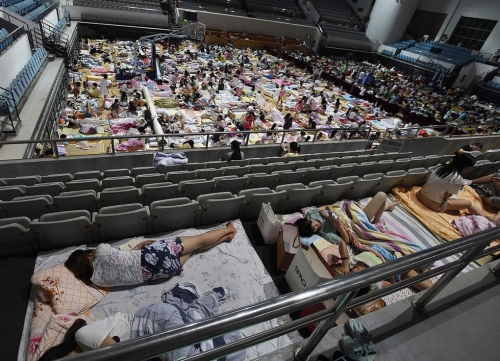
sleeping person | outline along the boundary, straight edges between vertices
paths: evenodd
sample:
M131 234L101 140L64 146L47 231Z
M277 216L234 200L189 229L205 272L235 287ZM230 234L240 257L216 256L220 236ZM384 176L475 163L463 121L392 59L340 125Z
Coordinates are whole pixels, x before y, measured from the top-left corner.
M192 283L187 282L182 285L178 285L162 294L160 301L142 308L132 315L117 313L110 317L88 324L82 319L77 319L66 333L62 343L46 351L39 361L49 361L91 350L97 349L116 344L116 343L181 326L217 315L219 307L230 295L228 290L222 287L217 287L203 294L198 293L198 287ZM169 361L181 360L224 345L242 339L243 333L236 331L227 334L203 341L197 344L174 350L162 355L162 359ZM247 351L243 350L224 357L228 361L243 361ZM161 360L159 358L149 360Z
M158 241L148 240L140 243L129 251L120 250L104 243L93 249L74 251L68 258L65 265L77 278L88 285L92 284L103 287L110 287L139 284L151 280L171 278L182 270L182 266L194 252L205 252L223 242L231 241L237 232L231 220L224 228L210 231L197 236L186 236L164 239Z
M302 242L302 238L311 237L315 234L339 246L339 256L331 266L342 266L342 274L360 271L372 266L377 265L420 250L420 247L402 236L387 230L382 223L381 217L384 211L392 211L400 202L394 202L386 205L387 195L379 191L363 209L353 201L342 201L335 205L322 207L316 210L312 207L312 214L308 212L305 218L295 221ZM427 280L413 285L417 290L423 290L432 286L431 282ZM410 278L419 275L414 269L402 275L402 279ZM383 283L379 283L378 288L382 288ZM392 283L396 280L386 280ZM315 213L319 213L320 220ZM364 263L363 259L370 261ZM376 225L383 230L377 229Z

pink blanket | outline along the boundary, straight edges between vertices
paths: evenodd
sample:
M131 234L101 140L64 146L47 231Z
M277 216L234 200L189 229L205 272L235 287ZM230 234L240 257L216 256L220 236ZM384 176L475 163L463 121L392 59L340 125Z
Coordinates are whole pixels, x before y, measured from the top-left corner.
M286 86L292 85L293 83L292 81L281 79L273 79L272 82L276 84L280 84L278 85L284 84Z
M135 128L135 124L133 123L123 123L119 124L116 124L111 127L112 131L113 134L117 134L122 133L120 134L127 133L130 128Z
M482 216L470 215L468 216L463 216L456 220L452 221L453 224L462 235L465 236L473 234L495 227L495 224Z
M135 147L143 147L146 145L145 144L142 140L133 138L131 138L126 141L119 144L116 149L118 151L128 151L128 148Z
M90 72L102 74L105 73L111 73L115 71L111 69L109 70L107 70L103 67L93 67Z

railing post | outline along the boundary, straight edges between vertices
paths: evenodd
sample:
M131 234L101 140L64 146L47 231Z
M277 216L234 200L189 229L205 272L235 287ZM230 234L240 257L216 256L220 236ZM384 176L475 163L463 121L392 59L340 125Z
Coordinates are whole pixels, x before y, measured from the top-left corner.
M54 154L57 159L60 158L59 152L57 147L57 143L55 142L51 144L53 145L52 146Z
M346 308L349 303L356 295L357 291L352 291L354 292L349 292L337 298L331 309L333 313L329 318L322 321L317 326L312 334L308 339L306 344L304 346L297 349L295 355L295 361L306 361L312 352L321 341L329 330L335 325L335 323L342 313Z
M112 155L115 155L115 150L114 139L111 139L111 143Z
M314 129L314 131L313 142L311 143L315 143L317 135L318 130L316 129Z
M458 124L456 124L453 128L453 130L449 136L449 138L452 138L455 133L457 132L458 128Z
M492 267L490 267L490 271L497 276L500 276L500 264L499 262L496 266Z
M208 149L209 143L209 135L206 136L205 149Z
M440 292L471 262L485 249L486 245L481 245L468 250L459 260L462 261L462 265L449 271L445 274L430 288L416 301L412 302L413 307L419 312L424 312L426 305Z

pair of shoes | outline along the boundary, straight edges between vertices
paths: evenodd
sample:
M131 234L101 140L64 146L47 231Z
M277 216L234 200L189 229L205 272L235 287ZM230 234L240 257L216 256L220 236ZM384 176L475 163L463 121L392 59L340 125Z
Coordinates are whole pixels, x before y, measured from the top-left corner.
M349 335L345 335L340 341L339 344L341 351L353 361L374 361L376 354L376 348L374 344L371 340L371 336L368 331L360 322L355 319L351 319L348 323L345 324L346 331Z

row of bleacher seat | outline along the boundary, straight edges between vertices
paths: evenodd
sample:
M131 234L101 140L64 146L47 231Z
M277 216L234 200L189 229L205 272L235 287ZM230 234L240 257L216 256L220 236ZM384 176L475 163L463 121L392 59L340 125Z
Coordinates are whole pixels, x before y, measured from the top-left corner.
M24 15L28 13L33 10L40 5L40 0L23 0L23 1L13 4L15 5L8 6L8 9L20 15Z
M17 3L21 2L23 0L3 0L1 1L0 2L0 7L8 7Z
M383 49L381 53L385 55L391 56L395 54L396 53L386 49Z
M4 186L41 186L45 183L61 182L66 184L72 181L95 180L99 185L95 190L101 189L112 186L123 186L136 184L140 187L151 182L146 182L144 176L160 177L164 180L170 180L176 183L183 180L189 180L197 178L212 178L220 176L235 175L239 177L247 174L262 173L270 174L276 171L294 171L302 169L328 167L351 167L352 172L362 172L366 171L379 172L384 172L392 170L403 170L418 167L423 167L427 168L451 159L452 155L410 157L412 153L386 153L372 154L366 152L352 151L351 155L341 157L342 153L318 153L286 158L280 157L254 158L229 162L216 161L201 163L187 163L183 165L177 165L153 167L138 167L130 169L114 169L77 172L73 174L69 173L53 174L42 176L37 175L8 178L0 178L0 189ZM477 165L493 163L500 161L500 151L489 151L481 154L477 159ZM130 183L111 185L108 181L119 178L128 179ZM178 177L172 176L179 173Z
M67 19L63 17L54 25L53 29L51 29L53 34L59 34L63 32L67 25Z
M147 2L139 4L133 2L125 1L114 1L98 0L100 1L92 0L82 0L78 2L78 6L109 9L128 11L148 13L155 13L162 14L162 11L159 2L155 3L151 2Z
M393 187L405 182L409 178L414 182L415 174L428 174L429 170L423 167L412 169L407 172L403 170L395 170L384 173L373 173L366 171L362 173L349 173L349 169L345 167L323 167L319 169L302 169L295 171L285 171L268 174L263 173L249 174L239 177L234 175L216 177L210 180L204 179L196 179L180 180L178 184L170 182L146 183L140 189L130 185L126 186L106 188L99 192L95 191L98 185L97 180L74 181L66 183L66 187L73 182L84 184L88 187L61 193L63 183L45 183L45 187L59 186L59 194L52 197L48 194L43 194L43 188L38 195L24 195L25 186L3 187L5 195L9 194L10 201L0 201L0 215L4 218L23 216L35 219L46 213L61 211L85 209L90 212L94 212L103 207L112 206L129 203L141 203L146 206L156 201L179 197L183 197L194 200L200 196L223 192L234 194L262 188L279 190L291 184L327 184L335 181L340 184L350 183L353 187L344 189L345 193L340 194L350 199L356 199L365 197L375 192L382 191L387 192ZM495 172L500 168L500 162L493 162L486 161L470 169L466 177L474 178ZM285 212L284 207L278 207L279 211ZM96 187L91 189L88 185Z
M452 63L458 66L463 66L474 60L474 58L467 49L465 49L456 47L463 50L455 51L442 51L441 54L436 54L431 52L431 49L437 47L443 49L442 44L440 43L429 42L427 43L418 43L406 50L410 52L418 51L422 52L430 57L434 57L441 60Z
M498 89L500 89L500 83L492 81L488 81L486 84L491 87Z
M84 21L113 23L120 24L131 24L140 26L157 27L164 27L168 25L168 20L159 21L148 19L129 18L119 17L113 17L95 14L82 13L80 18Z
M247 0L246 2L249 9L254 10L265 12L269 12L276 15L281 14L285 14L290 17L304 18L304 14L295 1L291 0L275 0L271 2L264 0Z
M9 36L9 32L4 28L3 27L0 31L0 52L7 48L8 48L9 45L12 44L14 40L12 36Z
M342 24L356 25L360 24L360 21L353 9L349 6L345 0L316 0L312 2L316 9L321 16L321 19L329 23Z
M7 91L3 93L4 97L0 98L0 107L9 109L10 113L14 113L15 107L22 99L43 67L47 59L47 51L43 48L37 48L30 60L28 62L21 71L5 90ZM11 93L14 99L10 96Z
M161 8L161 7L158 1L152 0L117 0L119 1L114 1L112 2L126 4L129 6L137 6L135 7L145 6L155 8ZM98 0L73 0L74 7L75 6L86 6L87 1L88 2L96 1Z
M403 41L396 43L388 45L392 47L393 47L399 50L403 50L408 48L414 45L415 44L415 40L411 39L412 40Z
M369 154L354 156L334 157L335 153L321 153L287 158L279 157L257 158L242 160L236 160L229 163L219 161L200 163L188 163L181 165L161 166L157 168L153 167L137 167L130 170L126 169L109 169L102 172L98 170L73 173L52 174L43 176L36 175L11 178L0 178L0 186L8 185L13 186L21 185L28 186L33 186L39 183L46 183L59 182L66 183L74 180L78 181L83 180L94 179L99 181L106 178L115 177L126 177L130 176L134 178L142 175L146 175L157 172L165 174L177 171L205 171L222 170L221 174L213 175L243 175L247 173L251 173L262 172L263 168L256 168L259 166L266 166L266 172L285 170L295 170L301 168L313 166L317 168L322 166L341 165L349 163L359 163L372 161L372 163L384 160L392 161L396 159L400 156L408 156L410 153L395 153ZM435 164L435 158L438 156L430 156L432 164ZM333 155L333 157L328 157L328 155Z
M23 17L25 17L30 20L35 21L37 17L41 14L52 5L48 2L46 2L28 13Z
M124 204L100 208L98 212L93 212L83 209L54 212L45 212L36 218L30 218L20 213L5 219L0 219L0 237L3 241L0 250L0 257L32 251L55 249L76 245L98 242L107 242L128 237L162 233L184 228L210 225L240 218L244 220L253 220L257 219L262 203L270 203L276 213L290 213L308 206L330 204L344 198L351 199L360 198L374 194L379 190L386 191L395 185L420 185L426 181L430 172L425 169L415 169L407 173L401 170L399 174L375 175L367 175L362 178L356 177L347 177L342 179L311 182L308 186L300 183L282 185L273 190L264 187L244 190L235 195L229 192L222 192L200 195L194 200L185 197L157 200L146 206L139 203ZM25 204L26 209L40 207L46 198L38 197Z
M396 57L405 61L409 62L416 63L421 66L431 69L435 70L439 70L447 72L451 72L452 68L446 68L436 63L434 63L424 62L416 58L415 58L401 54L397 54Z
M322 22L318 24L325 33L332 36L350 39L361 41L365 41L369 42L369 40L366 36L365 33L355 28L350 28L328 23Z

